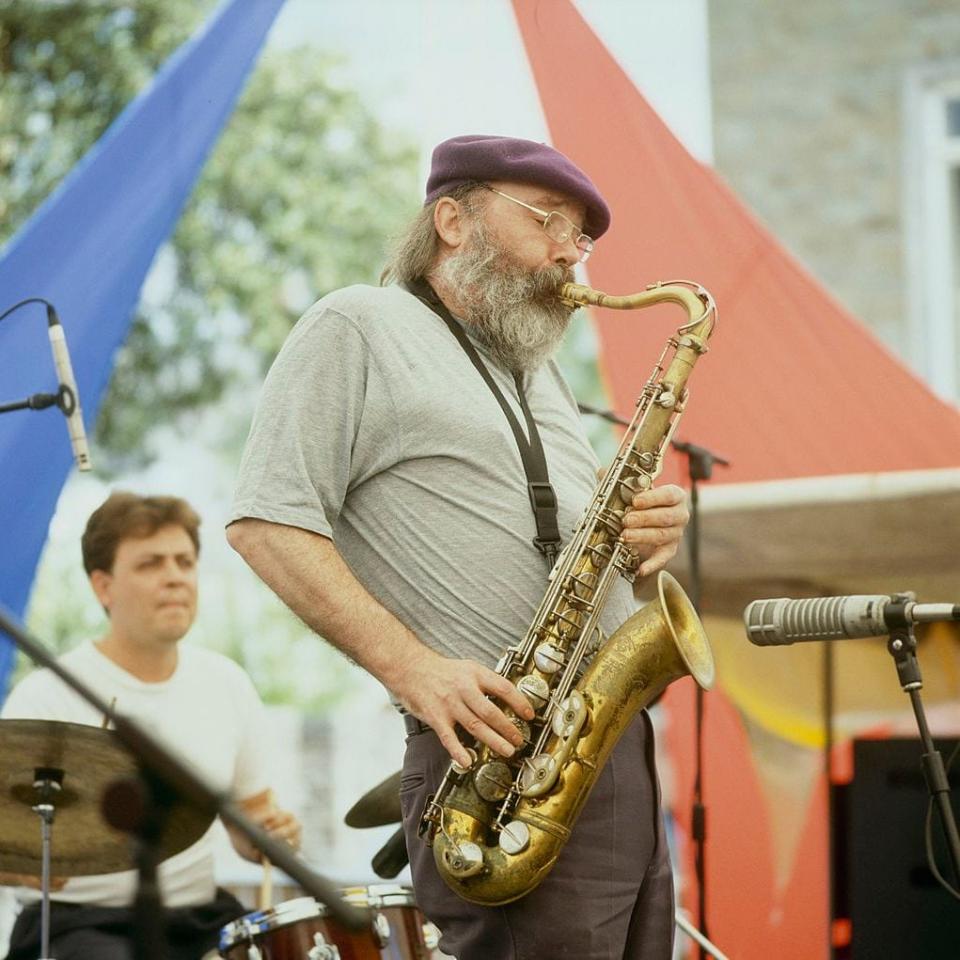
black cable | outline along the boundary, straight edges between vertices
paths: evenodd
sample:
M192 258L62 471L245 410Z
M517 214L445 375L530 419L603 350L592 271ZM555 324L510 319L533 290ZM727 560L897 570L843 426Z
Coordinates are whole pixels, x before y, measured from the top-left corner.
M43 304L50 310L55 310L52 304L46 299L38 297L31 297L17 303L5 310L0 316L0 322L21 307L33 303L39 303Z
M73 391L65 385L61 384L56 394L38 393L24 400L0 405L0 413L10 412L23 409L41 410L57 404L66 417L71 415L76 401ZM19 308L32 303L37 303L45 305L47 314L48 325L52 326L58 322L56 310L51 302L41 297L31 297L17 302L0 314L0 321L5 319Z
M925 847L929 869L941 886L956 899L960 900L960 890L952 886L940 872L937 866L933 849L932 830L934 800L932 796L928 802L928 808L925 821ZM958 742L946 764L945 774L949 779L949 771L960 750L960 744Z

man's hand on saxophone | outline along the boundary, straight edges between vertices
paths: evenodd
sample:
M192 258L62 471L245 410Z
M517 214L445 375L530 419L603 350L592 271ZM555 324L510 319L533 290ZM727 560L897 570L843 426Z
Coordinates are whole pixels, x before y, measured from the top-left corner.
M685 491L677 485L671 484L638 493L633 500L633 508L626 513L623 524L622 540L641 561L637 574L644 577L659 571L676 555L686 525L690 518Z
M472 760L456 734L455 725L462 727L469 736L482 742L501 755L510 756L523 742L519 731L510 719L489 697L494 696L525 720L532 719L534 712L528 701L512 683L492 670L472 660L448 658L421 645L416 655L405 662L392 678L392 688L404 708L432 728L453 760L462 766L470 766Z
M305 623L377 678L397 697L403 707L434 730L454 761L468 766L470 758L455 733L455 723L502 755L509 755L522 741L515 725L488 697L493 696L526 720L534 715L529 703L511 682L473 660L448 658L430 649L362 587L329 538L303 529L246 517L228 527L227 538L232 546Z

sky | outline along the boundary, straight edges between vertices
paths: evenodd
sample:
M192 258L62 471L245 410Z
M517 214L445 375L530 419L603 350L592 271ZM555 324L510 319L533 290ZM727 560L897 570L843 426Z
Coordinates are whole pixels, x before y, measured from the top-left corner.
M424 146L423 179L431 145L461 133L498 133L538 140L549 139L510 0L287 0L267 41L272 50L306 43L344 54L343 80L361 93L382 122L417 139ZM704 161L712 159L706 0L575 0L576 7L637 86L691 152ZM554 0L541 0L542 9L548 12Z

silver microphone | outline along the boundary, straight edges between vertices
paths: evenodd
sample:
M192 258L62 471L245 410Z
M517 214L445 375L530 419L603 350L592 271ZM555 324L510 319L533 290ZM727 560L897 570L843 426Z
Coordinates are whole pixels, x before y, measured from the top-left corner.
M78 392L66 343L65 334L53 306L47 305L48 333L60 387L58 403L67 420L68 431L75 461L79 471L89 471L92 465L90 458Z
M745 608L743 617L749 641L757 645L783 645L806 641L872 637L889 635L891 629L905 622L914 623L960 620L960 605L946 603L934 604L919 604L911 600L895 603L895 611L889 608L895 601L887 595L854 595L803 599L778 598L753 601Z

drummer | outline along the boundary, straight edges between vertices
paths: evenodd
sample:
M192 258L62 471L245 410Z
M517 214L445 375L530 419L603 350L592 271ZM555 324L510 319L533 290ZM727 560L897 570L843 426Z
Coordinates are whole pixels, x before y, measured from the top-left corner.
M82 538L83 562L92 588L107 617L107 630L98 641L81 643L59 661L125 716L137 720L218 791L231 790L244 812L274 836L299 849L302 827L292 814L277 808L264 768L262 705L248 675L232 660L202 647L179 643L195 620L198 587L199 517L187 502L175 497L114 493L91 515ZM51 912L51 954L61 960L132 960L132 909L137 873L129 871L54 880ZM164 955L172 960L196 960L217 944L220 928L245 912L240 902L214 884L213 835L209 829L199 841L163 862L158 869L169 945ZM104 718L47 670L37 670L16 686L3 707L2 717L48 719L101 726ZM5 876L5 883L22 882L16 894L24 906L12 931L8 960L36 960L40 944L39 878ZM257 862L259 855L245 838L227 828L234 846L242 856ZM54 856L57 824L54 820Z

